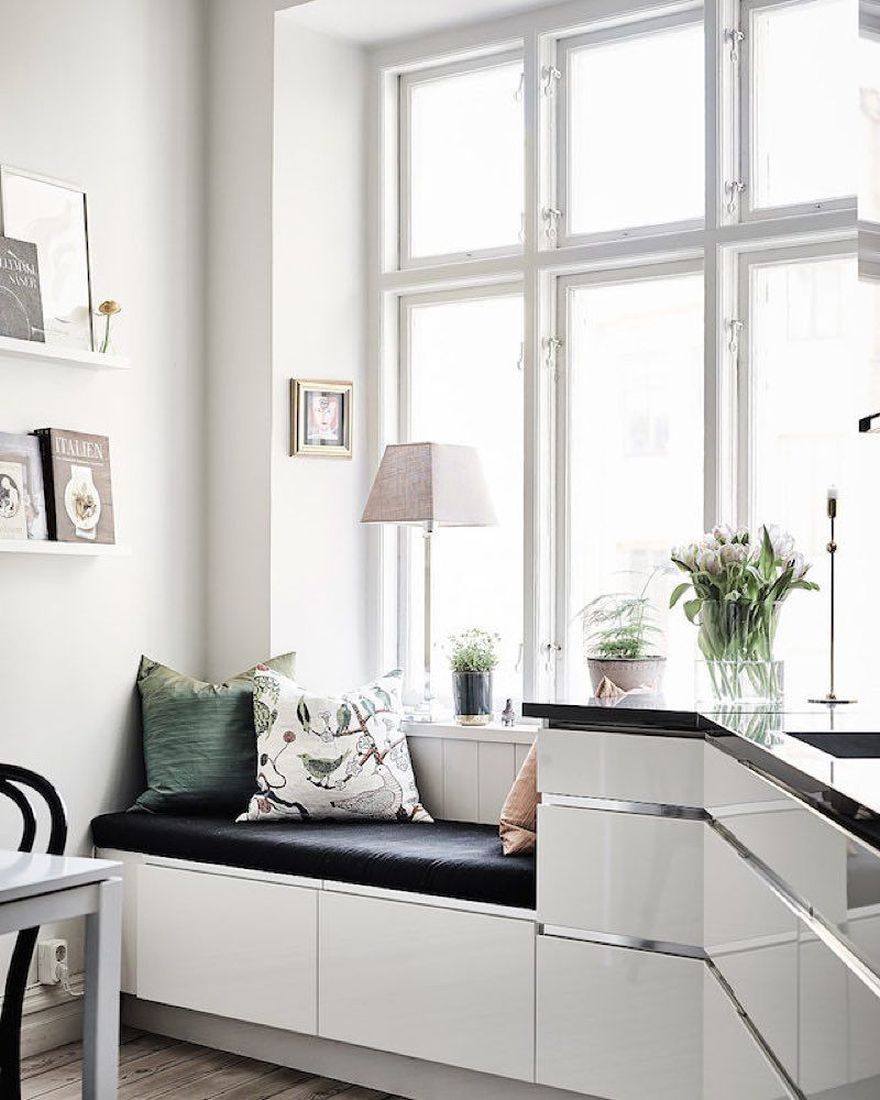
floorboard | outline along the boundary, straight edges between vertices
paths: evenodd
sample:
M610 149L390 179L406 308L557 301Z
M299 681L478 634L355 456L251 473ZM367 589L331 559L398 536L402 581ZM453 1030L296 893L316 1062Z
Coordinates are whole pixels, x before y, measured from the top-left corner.
M404 1100L383 1092L264 1063L150 1034L125 1031L120 1049L120 1077L119 1100ZM80 1043L68 1045L25 1059L22 1065L22 1100L81 1100L82 1053Z

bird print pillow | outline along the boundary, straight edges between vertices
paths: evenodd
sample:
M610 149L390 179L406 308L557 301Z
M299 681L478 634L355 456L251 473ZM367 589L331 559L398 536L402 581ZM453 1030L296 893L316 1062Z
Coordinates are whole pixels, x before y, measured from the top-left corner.
M314 696L291 680L264 666L258 666L254 675L254 712L257 741L257 790L238 822L310 819L386 819L404 822L432 822L432 818L421 805L405 735L402 731L402 672L395 671L360 689L336 699Z

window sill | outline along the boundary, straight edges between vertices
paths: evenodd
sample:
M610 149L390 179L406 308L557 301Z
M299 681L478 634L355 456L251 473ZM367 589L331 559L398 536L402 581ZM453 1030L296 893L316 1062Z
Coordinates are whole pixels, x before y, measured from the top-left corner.
M450 720L432 722L422 722L404 721L402 728L409 738L426 738L531 745L536 737L541 725L520 723L513 727L503 727L498 721L485 726L461 726Z

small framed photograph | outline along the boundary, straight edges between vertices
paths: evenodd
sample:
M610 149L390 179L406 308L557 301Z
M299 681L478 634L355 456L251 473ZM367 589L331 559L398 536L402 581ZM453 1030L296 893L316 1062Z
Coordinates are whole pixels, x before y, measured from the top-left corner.
M86 197L83 191L70 184L0 165L0 231L5 237L33 244L37 253L45 342L52 345L89 350L94 349L90 277Z
M348 458L352 457L352 414L353 384L349 382L308 381L293 379L291 383L291 456L314 455Z

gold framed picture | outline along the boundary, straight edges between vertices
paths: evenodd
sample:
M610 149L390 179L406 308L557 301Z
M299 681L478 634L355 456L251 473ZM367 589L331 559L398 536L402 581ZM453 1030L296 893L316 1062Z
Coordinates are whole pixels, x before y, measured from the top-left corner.
M291 379L291 456L320 455L329 457L352 458L353 383Z

